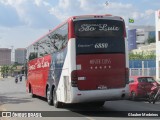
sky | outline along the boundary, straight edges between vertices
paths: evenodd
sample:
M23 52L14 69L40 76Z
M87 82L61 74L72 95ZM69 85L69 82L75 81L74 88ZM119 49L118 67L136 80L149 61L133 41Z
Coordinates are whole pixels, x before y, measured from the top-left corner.
M135 21L132 25L144 25L148 26L150 25L155 26L155 11L160 9L160 4L159 0L103 0L0 0L0 48L25 48L52 29L67 19L68 17L76 15L99 14L110 14L123 17L125 21L126 25L128 25L128 19L131 18Z

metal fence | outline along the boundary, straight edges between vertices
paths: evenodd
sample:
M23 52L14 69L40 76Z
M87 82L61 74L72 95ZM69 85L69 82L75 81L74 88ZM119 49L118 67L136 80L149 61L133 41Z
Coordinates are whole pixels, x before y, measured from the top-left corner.
M156 76L156 61L154 60L130 60L129 63L130 72L130 76Z
M131 76L156 76L156 68L155 67L153 68L131 68L129 69L130 75Z
M129 60L129 68L155 68L156 66L156 60Z

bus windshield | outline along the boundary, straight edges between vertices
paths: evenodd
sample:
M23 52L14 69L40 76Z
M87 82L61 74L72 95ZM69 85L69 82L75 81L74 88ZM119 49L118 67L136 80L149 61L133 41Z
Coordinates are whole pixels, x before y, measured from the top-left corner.
M85 20L75 21L74 25L75 25L76 44L76 48L77 54L98 54L115 53L125 53L125 49L124 32L123 24L125 24L121 21L113 20L97 19L95 20Z

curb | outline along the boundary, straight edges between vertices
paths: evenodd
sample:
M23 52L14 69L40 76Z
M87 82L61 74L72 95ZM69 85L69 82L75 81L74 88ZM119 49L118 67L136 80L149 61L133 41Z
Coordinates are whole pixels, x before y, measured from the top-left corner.
M2 79L6 79L6 78L0 77L0 81ZM7 77L7 80L8 79L13 78L15 77Z

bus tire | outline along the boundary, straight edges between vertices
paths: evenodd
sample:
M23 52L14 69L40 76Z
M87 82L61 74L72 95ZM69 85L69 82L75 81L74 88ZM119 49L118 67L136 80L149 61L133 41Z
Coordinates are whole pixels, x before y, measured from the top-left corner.
M52 99L53 97L50 91L49 87L47 87L46 95L47 101L47 102L49 105L53 105L53 100Z
M33 91L31 87L31 97L34 98L35 96L35 94L33 94Z
M102 107L104 105L105 101L96 101L98 102L94 102L86 103L90 106L95 107Z
M131 93L131 99L133 102L136 98L136 94L133 90Z
M62 108L62 103L57 100L57 95L55 90L53 90L53 103L56 108Z
M105 103L105 101L101 101L99 102L95 102L95 106L98 107L102 107Z
M154 105L157 100L159 96L155 94L154 96L153 103Z

